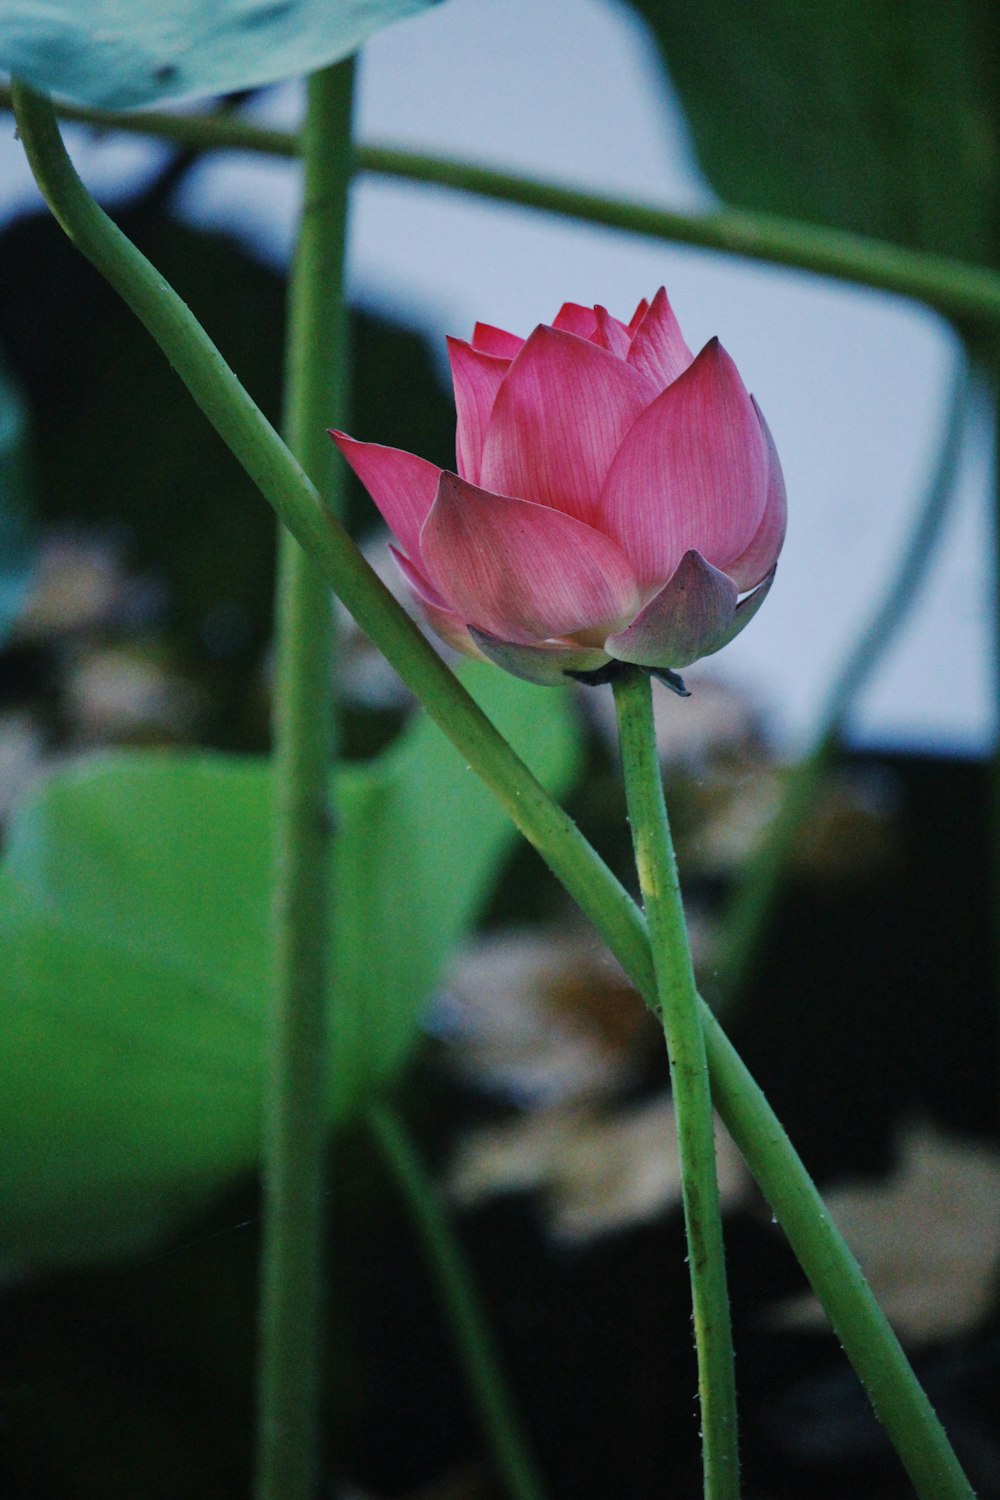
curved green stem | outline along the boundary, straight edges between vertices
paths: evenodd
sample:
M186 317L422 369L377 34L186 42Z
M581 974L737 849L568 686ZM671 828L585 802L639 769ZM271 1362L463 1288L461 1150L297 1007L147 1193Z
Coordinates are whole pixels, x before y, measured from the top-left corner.
M754 969L788 871L798 837L815 804L819 784L834 758L846 713L865 682L869 680L911 610L941 531L955 484L968 403L970 382L967 361L961 355L948 404L944 432L926 494L896 571L836 677L820 715L818 734L810 751L789 773L782 801L758 849L743 868L723 912L713 968L711 996L721 1008L740 994Z
M514 1402L502 1372L502 1364L490 1324L467 1262L438 1192L401 1117L393 1108L379 1104L368 1113L367 1122L408 1209L441 1296L470 1393L484 1433L511 1500L544 1500L545 1492L515 1414Z
M678 1143L693 1306L701 1420L705 1500L738 1500L740 1490L735 1373L715 1151L713 1112L702 1025L674 851L664 799L654 726L650 676L632 669L614 681L623 773L637 869L652 950L661 1019L667 1044Z
M380 582L340 524L324 509L317 491L244 390L186 306L85 191L65 152L50 103L21 84L13 90L20 134L41 191L68 235L111 283L155 338L200 407L359 623L559 879L607 943L649 1005L656 1007L658 998L647 931L640 911L574 824L538 782ZM701 1007L714 1103L776 1214L923 1500L969 1500L971 1493L938 1420L841 1236L823 1211L810 1178L765 1099L706 1006Z
M320 1384L322 1358L324 1157L329 1111L328 1029L331 811L328 805L333 731L331 593L323 574L284 527L279 530L273 730L275 810L272 990L262 1160L264 1223L260 1299L257 1490L260 1500L311 1500L318 1480ZM346 360L342 287L350 152L353 64L348 60L309 79L301 230L290 285L284 424L288 444L320 491L329 498L340 471L332 466L324 427L343 419Z
M988 268L893 244L870 237L759 212L722 209L705 214L681 213L650 204L609 197L527 176L489 169L457 158L433 156L388 145L357 146L354 170L429 184L493 200L523 206L672 243L692 245L753 260L795 268L919 300L958 320L1000 321L1000 274ZM278 156L295 156L301 151L301 138L295 133L259 128L222 115L184 116L163 112L107 113L68 105L59 107L64 118L135 133L155 135L197 148L251 150ZM9 91L0 90L0 106L12 97Z

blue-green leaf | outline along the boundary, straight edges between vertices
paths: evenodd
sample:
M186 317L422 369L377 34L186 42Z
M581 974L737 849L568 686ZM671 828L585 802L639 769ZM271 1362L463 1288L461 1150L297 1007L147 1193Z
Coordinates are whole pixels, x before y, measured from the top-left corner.
M424 8L435 0L5 0L0 28L0 67L41 89L99 108L124 109L189 95L243 90L307 73L353 53L368 36L387 24Z

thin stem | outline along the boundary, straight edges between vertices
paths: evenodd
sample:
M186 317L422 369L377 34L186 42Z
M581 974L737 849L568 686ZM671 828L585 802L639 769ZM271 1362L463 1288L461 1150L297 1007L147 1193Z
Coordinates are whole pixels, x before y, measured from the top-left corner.
M735 1373L715 1151L712 1102L699 1006L673 845L664 799L654 727L650 676L633 669L614 681L622 764L637 869L651 944L661 1019L667 1044L678 1142L698 1368L705 1500L738 1500L740 1488Z
M545 1492L515 1413L515 1403L504 1376L493 1332L468 1264L441 1198L399 1113L385 1104L372 1108L367 1122L407 1207L440 1294L479 1421L511 1500L544 1500Z
M1000 705L1000 340L994 339L989 348L987 357L983 362L983 380L989 403L993 453L990 529L992 548L992 598L993 618L992 647L993 651L992 672L995 712ZM1000 741L994 741L989 764L989 832L988 842L990 871L994 980L1000 983Z
M921 301L958 320L1000 322L1000 274L988 268L849 232L810 224L774 215L725 208L705 214L680 213L651 204L614 198L523 175L492 170L461 159L412 152L392 145L367 145L355 148L354 170L436 186L622 230L667 242L696 246L757 261L800 269L850 283L873 287ZM300 153L300 137L295 133L256 127L220 114L193 116L160 112L108 113L64 104L58 111L67 119L128 132L167 138L200 149L237 149L290 157ZM0 108L12 100L12 91L0 89Z
M838 672L819 717L819 728L812 748L789 773L782 801L758 849L745 865L723 912L712 980L712 998L722 1008L741 993L757 962L801 832L815 804L818 788L837 751L845 716L866 682L870 679L910 613L940 535L956 481L970 388L968 363L962 355L952 386L942 438L924 500L894 575Z
M304 153L304 137L302 133L253 125L228 108L199 113L176 113L164 110L107 111L62 101L54 106L58 117L68 122L90 126L98 133L112 132L166 140L187 148L204 151L244 151L282 158L294 158ZM0 86L0 109L13 109L13 88Z
M330 585L284 526L279 532L274 715L275 816L272 1003L263 1146L264 1228L261 1284L257 1493L261 1500L311 1500L318 1482L323 1310L324 1151L329 1113L328 1000L331 811L328 805L332 747L332 613ZM343 419L346 360L342 287L347 204L353 65L349 60L309 79L301 228L290 289L284 426L288 443L315 484L333 502L334 474L324 427Z
M183 302L89 196L65 153L50 102L21 84L14 91L19 131L41 191L70 238L112 284L158 342L194 398L264 495L315 561L343 603L558 878L606 942L651 1008L659 1005L646 924L631 898L572 822L531 773L388 592L250 398ZM715 1105L772 1207L923 1500L970 1500L971 1492L937 1418L841 1236L822 1209L811 1180L764 1097L705 1005L701 1012Z

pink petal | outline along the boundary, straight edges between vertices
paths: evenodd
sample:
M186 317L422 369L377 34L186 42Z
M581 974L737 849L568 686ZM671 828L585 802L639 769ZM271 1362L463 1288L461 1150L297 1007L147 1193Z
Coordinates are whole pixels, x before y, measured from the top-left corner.
M486 429L500 384L510 367L511 361L476 350L470 344L449 337L447 341L457 410L457 427L456 442L458 471L461 475L475 483L479 480L479 468Z
M629 363L652 379L661 390L691 365L693 357L684 339L667 297L665 289L661 287L636 327L628 356Z
M493 492L521 496L588 522L598 513L602 484L625 434L655 394L648 380L609 352L564 331L543 326L535 329L512 365L496 397L482 455L480 483Z
M591 339L597 328L595 309L568 302L563 304L552 323L553 328L573 333L584 339Z
M429 462L402 450L371 443L359 442L340 432L330 431L331 437L364 486L397 539L408 553L419 558L419 538L420 530L434 501L441 470Z
M724 565L724 570L734 581L740 592L753 588L770 572L780 553L785 537L787 521L787 498L780 462L773 438L761 411L754 399L754 406L761 424L768 456L768 483L764 511L758 528L746 550L736 559Z
M593 341L597 343L619 358L624 359L629 353L631 337L625 325L608 313L604 307L598 305L594 310L597 324Z
M608 651L617 659L649 667L680 669L718 648L716 644L732 622L737 604L737 588L725 574L708 564L696 550L686 552L672 578L626 630L609 638L606 643Z
M694 547L717 568L748 548L762 517L767 484L767 454L760 423L733 361L713 339L686 370L647 407L625 436L607 476L597 525L618 541L630 559L644 591L671 578L683 554Z
M629 324L628 329L630 335L634 335L649 307L649 302L644 298L640 300Z
M440 638L463 654L482 660L487 659L473 640L461 616L447 605L438 592L408 558L390 544L390 552L421 613Z
M488 659L512 674L527 681L543 685L567 685L566 672L587 672L597 670L609 661L607 653L598 648L525 645L502 640L473 626L470 633L475 643Z
M473 333L472 346L478 351L509 359L514 359L525 341L521 337L487 324L476 322Z
M629 565L615 543L571 517L524 500L491 493L445 472L420 539L421 556L430 578L442 596L471 625L516 644L533 644L550 637L579 636L582 644L592 645L631 619L641 603Z

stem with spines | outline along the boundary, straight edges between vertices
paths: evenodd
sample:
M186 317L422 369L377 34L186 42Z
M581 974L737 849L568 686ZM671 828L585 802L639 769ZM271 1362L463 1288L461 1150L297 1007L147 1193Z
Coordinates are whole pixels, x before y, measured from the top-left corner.
M651 680L648 674L632 667L613 679L622 766L638 876L649 934L661 1020L667 1044L678 1143L697 1358L705 1500L738 1500L740 1490L735 1373L714 1140L712 1101L699 1005L673 846L664 799L653 717Z

